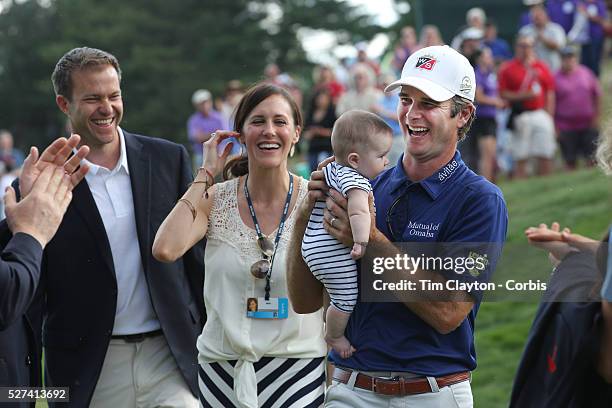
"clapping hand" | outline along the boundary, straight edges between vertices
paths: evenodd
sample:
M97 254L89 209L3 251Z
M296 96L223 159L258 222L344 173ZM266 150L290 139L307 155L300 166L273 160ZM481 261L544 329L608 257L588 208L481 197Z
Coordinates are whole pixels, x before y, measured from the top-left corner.
M71 177L67 175L62 167L48 165L42 171L35 181L27 196L17 203L14 188L8 187L4 198L6 218L9 227L13 234L20 233L28 234L37 240L43 248L55 234L60 224L72 197L72 186Z
M40 156L36 147L31 147L29 156L25 159L21 174L19 178L19 182L21 197L24 198L30 193L34 184L45 168L50 165L57 166L63 166L65 173L70 176L70 191L83 179L89 168L86 164L81 164L81 160L86 157L89 152L89 147L85 146L80 147L75 154L70 157L73 151L79 144L81 139L79 135L74 134L68 139L64 138L60 138L56 140L48 147L43 152Z

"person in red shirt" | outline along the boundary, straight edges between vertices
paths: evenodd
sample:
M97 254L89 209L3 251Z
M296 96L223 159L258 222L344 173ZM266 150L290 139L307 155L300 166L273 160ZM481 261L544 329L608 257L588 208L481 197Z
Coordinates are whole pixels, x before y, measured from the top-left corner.
M538 175L546 175L552 171L553 159L556 148L554 124L552 119L555 108L555 88L553 76L545 63L537 59L533 50L534 40L528 36L518 36L515 45L515 58L501 65L498 75L500 96L509 102L513 110L508 126L513 129L512 144L512 154L515 161L515 168L514 175L518 178L523 178L527 176L527 160L532 157L536 158L538 163Z

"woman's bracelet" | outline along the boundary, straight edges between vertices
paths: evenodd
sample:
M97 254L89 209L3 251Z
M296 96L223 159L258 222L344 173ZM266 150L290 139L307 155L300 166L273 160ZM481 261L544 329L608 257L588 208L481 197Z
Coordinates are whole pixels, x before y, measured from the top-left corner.
M208 178L209 175L212 181L213 179L213 184L214 182L214 176L210 170L202 166L198 168L198 172L201 171L205 171Z
M179 204L181 202L185 203L188 207L191 213L193 218L193 222L194 222L197 216L197 212L194 206L189 200L185 198L182 198L178 200Z
M193 184L204 183L205 185L205 191L204 195L207 200L209 197L208 193L208 189L214 185L214 176L211 171L206 168L202 166L198 168L198 173L203 170L206 174L206 180L196 180L191 183ZM210 183L209 180L209 176L210 178Z

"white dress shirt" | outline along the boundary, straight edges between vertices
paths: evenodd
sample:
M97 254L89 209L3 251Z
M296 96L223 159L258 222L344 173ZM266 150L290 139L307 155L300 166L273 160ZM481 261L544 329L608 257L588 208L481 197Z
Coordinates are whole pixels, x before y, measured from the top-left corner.
M154 331L161 327L152 305L142 263L136 227L134 205L124 137L122 130L118 128L120 143L120 157L114 169L110 170L85 160L90 166L90 170L85 177L103 222L111 249L118 290L113 335L133 334Z

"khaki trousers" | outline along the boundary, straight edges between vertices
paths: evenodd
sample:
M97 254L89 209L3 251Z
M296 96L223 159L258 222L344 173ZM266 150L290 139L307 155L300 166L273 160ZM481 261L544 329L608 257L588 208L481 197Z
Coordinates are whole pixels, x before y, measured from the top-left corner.
M451 385L442 388L438 388L434 378L429 377L430 383L435 392L403 396L388 396L379 394L353 386L355 380L352 376L347 385L334 380L332 385L327 390L325 400L325 408L430 408L473 408L473 401L470 382L466 381ZM356 375L356 371L352 372Z
M151 408L155 407L180 408L198 407L198 399L193 396L180 371L163 335L147 338L140 342L130 343L120 339L111 339L102 369L90 406L96 408L116 408L120 407L131 408ZM194 354L194 365L197 358Z

